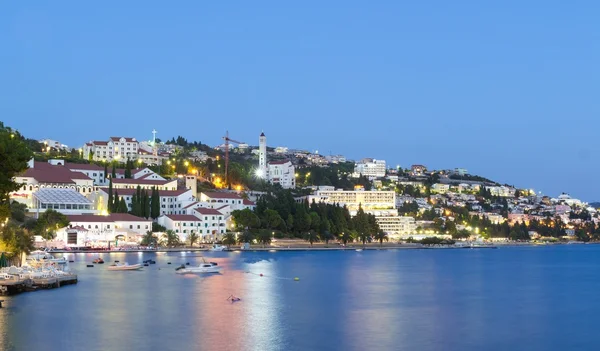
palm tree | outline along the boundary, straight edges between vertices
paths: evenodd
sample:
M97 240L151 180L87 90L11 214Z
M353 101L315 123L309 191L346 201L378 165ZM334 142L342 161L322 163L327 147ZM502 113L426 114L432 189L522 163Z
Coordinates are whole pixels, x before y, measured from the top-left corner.
M313 230L311 230L305 234L305 240L309 242L311 247L312 247L314 242L318 242L320 238L317 232Z
M357 237L362 243L364 248L364 245L365 247L367 241L369 240L371 236L367 233L369 232L360 231L362 232L358 233Z
M330 231L326 230L322 233L321 234L321 238L325 241L326 245L328 245L330 240L333 240L335 237Z
M193 247L195 243L197 243L199 239L199 235L195 232L191 232L188 237L188 240L191 247Z
M345 246L348 242L353 240L353 236L351 232L347 231L344 232L342 232L339 236L339 238L343 243Z
M163 235L163 244L168 247L174 247L179 245L180 243L179 236L172 230L167 230Z
M257 241L263 245L263 249L267 244L270 244L272 240L273 234L272 235L273 232L269 230L264 229L258 232Z
M389 237L387 233L385 231L381 230L375 234L374 239L379 241L380 243L380 248L382 245L383 241L389 241Z
M144 236L141 241L141 244L144 246L156 246L158 239L154 234L153 232L149 231L144 235Z
M222 239L222 243L226 245L227 245L228 249L230 245L235 245L236 241L236 238L235 233L231 232L227 232L223 237Z

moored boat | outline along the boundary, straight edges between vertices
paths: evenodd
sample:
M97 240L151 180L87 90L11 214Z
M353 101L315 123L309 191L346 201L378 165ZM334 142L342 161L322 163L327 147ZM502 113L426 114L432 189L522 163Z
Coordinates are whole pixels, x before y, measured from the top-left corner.
M127 263L119 264L121 263L117 263L108 267L108 270L115 271L137 270L143 268L142 264L136 264L130 265Z
M196 267L189 267L181 266L176 269L176 273L179 274L191 274L214 273L219 273L221 269L221 267L219 267L210 263L203 263Z

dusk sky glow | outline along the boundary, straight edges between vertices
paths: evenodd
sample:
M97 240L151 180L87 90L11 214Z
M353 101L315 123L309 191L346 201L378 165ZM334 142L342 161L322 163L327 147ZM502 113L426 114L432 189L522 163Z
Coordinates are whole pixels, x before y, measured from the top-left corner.
M585 201L600 200L600 189L594 186L598 171L596 134L600 126L600 29L598 23L600 3L593 1L435 1L425 2L381 1L329 1L187 1L167 2L149 1L101 2L68 1L6 2L0 5L0 120L31 138L52 138L75 148L92 139L104 140L111 136L128 136L149 140L155 128L163 139L179 135L215 146L228 129L232 138L257 146L259 133L264 129L269 145L344 155L351 159L370 157L385 159L389 166L423 164L432 169L463 167L475 174L524 188L533 188L554 197L564 191Z

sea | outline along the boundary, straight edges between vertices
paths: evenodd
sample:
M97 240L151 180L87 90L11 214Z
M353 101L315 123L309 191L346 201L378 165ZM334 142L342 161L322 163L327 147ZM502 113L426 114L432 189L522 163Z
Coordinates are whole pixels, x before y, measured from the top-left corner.
M562 245L558 246L504 247L497 249L442 249L339 251L252 252L67 254L71 269L79 274L79 284L3 298L5 307L0 310L0 350L390 350L600 350L600 245ZM198 265L203 257L222 266L222 273L202 276L175 274L175 268L182 264ZM137 263L150 259L157 262L140 271L108 272L107 265L115 261ZM86 266L99 255L107 262L103 265ZM232 295L242 299L233 303L227 298Z

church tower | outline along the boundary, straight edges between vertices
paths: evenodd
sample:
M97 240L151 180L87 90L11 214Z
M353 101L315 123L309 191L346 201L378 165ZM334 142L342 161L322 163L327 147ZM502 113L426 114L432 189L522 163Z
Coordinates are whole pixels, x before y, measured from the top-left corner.
M267 143L265 135L263 131L260 135L259 140L259 164L258 171L259 171L258 175L262 178L266 178L267 174Z

